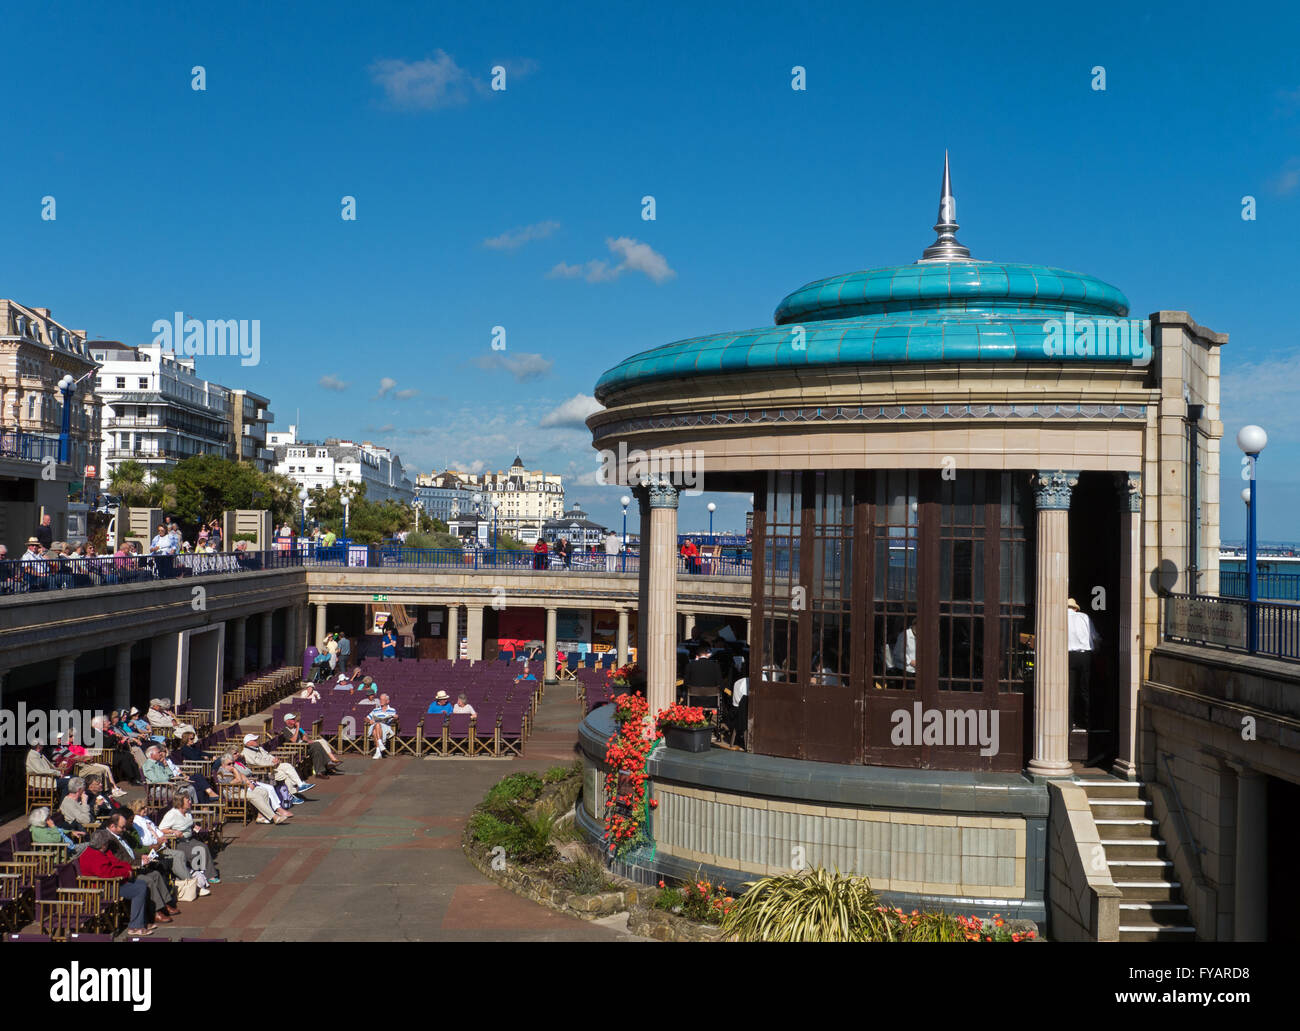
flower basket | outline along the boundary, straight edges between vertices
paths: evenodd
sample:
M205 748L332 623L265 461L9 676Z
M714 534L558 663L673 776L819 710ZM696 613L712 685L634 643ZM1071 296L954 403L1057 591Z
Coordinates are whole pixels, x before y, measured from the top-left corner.
M696 753L709 751L712 743L712 727L706 726L701 728L691 728L667 727L662 731L667 748Z

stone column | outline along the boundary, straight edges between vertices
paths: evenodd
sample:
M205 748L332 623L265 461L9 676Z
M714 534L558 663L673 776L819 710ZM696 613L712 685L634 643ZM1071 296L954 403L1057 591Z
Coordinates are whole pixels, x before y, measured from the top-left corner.
M448 657L453 663L459 659L459 605L447 605L447 617Z
M59 658L57 668L55 708L67 711L73 710L75 706L75 671L76 655L66 655Z
M684 628L683 639L689 639L694 636L695 628L695 614L692 612L683 612Z
M286 664L300 664L302 659L301 649L297 644L298 609L296 605L289 605L284 610L284 648Z
M649 566L649 603L641 612L640 619L648 624L645 637L644 667L647 675L647 697L650 720L660 710L674 704L676 697L676 598L678 558L677 545L678 488L666 479L651 484L648 490L651 515L649 541Z
M636 643L638 663L645 669L648 626L647 615L649 602L650 550L651 514L648 486L638 486L631 489L637 501L640 517L638 553L638 625Z
M467 621L468 655L471 662L481 661L483 657L483 631L484 609L482 605L472 604L467 607Z
M247 616L237 616L230 621L233 626L233 651L234 655L233 670L233 676L235 680L240 680L246 674L247 648L246 636L247 622Z
M752 617L747 616L745 619L745 635L746 633L745 642L748 644L752 639Z
M312 643L318 647L326 634L327 627L326 623L327 607L325 603L319 602L316 605L316 627L315 638Z
M119 709L130 708L132 643L126 643L118 645L116 653L113 707Z
M1068 517L1072 488L1078 484L1078 472L1039 471L1034 481L1037 516L1037 546L1035 619L1034 754L1027 768L1032 775L1049 778L1068 777L1072 772L1068 756L1070 725L1068 663L1067 611L1069 562Z
M628 662L629 615L628 610L624 608L618 609L617 647L617 665L622 666Z
M1141 684L1142 584L1141 546L1142 508L1141 473L1117 473L1120 502L1120 569L1118 673L1117 697L1119 710L1115 761L1111 772L1128 780L1138 778L1138 697Z
M1229 763L1237 775L1234 875L1234 941L1266 941L1268 927L1268 893L1267 778L1245 764Z
M273 611L266 611L261 614L259 660L259 667L264 670L270 667L273 660L272 656L273 650L272 645Z
M544 670L543 683L551 683L556 681L557 620L557 609L549 606L546 610L546 619L544 657Z

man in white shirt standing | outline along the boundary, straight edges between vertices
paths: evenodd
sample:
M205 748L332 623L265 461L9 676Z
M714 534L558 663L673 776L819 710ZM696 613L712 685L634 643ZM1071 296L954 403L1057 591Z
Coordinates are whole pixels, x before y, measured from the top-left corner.
M1077 729L1090 730L1090 678L1093 652L1100 638L1089 616L1081 610L1076 600L1071 597L1067 602L1068 665L1072 720L1073 726Z

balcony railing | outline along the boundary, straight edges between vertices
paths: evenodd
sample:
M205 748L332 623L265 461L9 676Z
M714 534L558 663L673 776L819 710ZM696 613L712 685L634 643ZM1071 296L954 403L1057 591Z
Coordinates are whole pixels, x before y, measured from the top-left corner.
M0 563L0 595L108 586L211 575L233 574L303 566L303 556L294 552L269 551L208 554L109 556L86 558L45 558L33 560L6 560Z
M539 555L530 550L484 549L426 549L381 545L336 545L326 548L299 541L297 547L311 565L331 565L467 571L508 571L545 573L634 574L639 571L640 556L633 550L616 555L575 553L567 561L553 554ZM751 559L726 556L721 558L701 557L693 561L678 557L677 572L684 575L749 577L752 570Z
M59 439L15 430L2 430L0 434L0 458L16 459L22 461L43 462L48 458L59 459Z
M1257 594L1260 599L1282 601L1300 601L1300 573L1268 572L1259 572L1257 576ZM1248 577L1245 571L1220 570L1220 592L1223 597L1244 598L1248 595Z
M1300 605L1275 601L1259 601L1253 604L1239 598L1205 595L1169 594L1163 598L1163 639L1300 662Z

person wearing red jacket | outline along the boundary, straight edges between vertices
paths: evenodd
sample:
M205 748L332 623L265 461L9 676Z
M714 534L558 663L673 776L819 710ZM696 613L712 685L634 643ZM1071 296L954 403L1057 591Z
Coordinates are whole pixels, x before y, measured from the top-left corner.
M141 881L133 879L133 870L127 862L113 855L114 838L109 831L101 829L94 832L78 860L81 874L88 877L95 877L120 881L120 893L130 901L130 914L128 934L138 936L152 934L153 928L147 924L146 915L147 886Z

